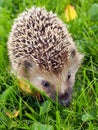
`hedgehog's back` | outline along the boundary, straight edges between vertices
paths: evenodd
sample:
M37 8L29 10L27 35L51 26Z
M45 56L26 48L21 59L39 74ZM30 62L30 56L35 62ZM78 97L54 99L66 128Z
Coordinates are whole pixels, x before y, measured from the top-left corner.
M44 8L38 8L32 7L32 8L20 14L18 18L16 19L15 20L13 27L12 25L12 30L9 37L8 44L9 55L12 66L14 69L19 66L20 62L24 59L29 59L36 63L39 67L52 71L56 71L62 68L67 61L70 54L70 53L69 49L71 44L75 45L74 44L67 30L65 25L63 23L56 15L51 12L47 12Z

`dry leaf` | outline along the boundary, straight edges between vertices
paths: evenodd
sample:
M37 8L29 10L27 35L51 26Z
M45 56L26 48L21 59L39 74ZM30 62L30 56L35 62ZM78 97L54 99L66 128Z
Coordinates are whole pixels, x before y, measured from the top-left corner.
M37 91L36 93L34 89L34 92L32 91L29 84L25 81L21 79L18 79L19 81L20 88L22 91L23 92L26 94L28 94L28 93L32 95L33 98L36 94L36 96L40 102L41 97L40 99L40 95Z
M18 116L19 114L19 109L18 111L14 110L13 112L6 112L6 115L10 118L14 118Z
M68 22L76 18L77 16L76 10L75 10L74 6L70 5L67 5L66 10L65 8L65 13L66 21Z
M20 88L23 92L28 93L30 93L31 95L32 92L28 83L25 81L21 79L18 79L19 81Z

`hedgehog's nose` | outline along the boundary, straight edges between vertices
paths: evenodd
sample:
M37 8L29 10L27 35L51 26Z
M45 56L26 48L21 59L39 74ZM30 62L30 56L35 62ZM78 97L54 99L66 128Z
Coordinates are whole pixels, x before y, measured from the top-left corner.
M61 103L60 101L61 105L65 107L65 106L68 107L69 107L70 103L70 101L61 101Z
M60 95L59 96L59 101L62 106L64 106L68 107L70 105L71 99L71 92L65 92L64 94Z

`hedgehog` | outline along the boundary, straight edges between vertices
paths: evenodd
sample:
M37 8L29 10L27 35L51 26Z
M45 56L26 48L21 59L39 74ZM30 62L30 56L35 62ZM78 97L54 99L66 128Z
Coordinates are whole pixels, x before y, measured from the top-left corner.
M79 53L71 36L66 26L62 20L58 18L56 14L51 11L47 11L44 7L30 7L32 8L26 10L19 15L15 20L10 33L9 36L7 46L8 44L8 53L11 65L11 70L17 77L27 79L35 86L40 90L44 91L47 95L55 101L56 99L56 95L57 95L59 103L64 106L69 106L72 97L72 93L73 87L75 80L75 76L78 69L80 67L83 56L81 53Z

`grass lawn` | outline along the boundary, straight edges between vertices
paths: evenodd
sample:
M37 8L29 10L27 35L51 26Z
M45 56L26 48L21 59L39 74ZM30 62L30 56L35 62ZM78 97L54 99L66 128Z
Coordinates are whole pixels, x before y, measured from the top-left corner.
M0 0L0 130L98 130L98 4L97 0ZM81 52L85 55L82 66L80 68L76 76L76 81L74 86L73 95L73 99L70 106L68 108L60 106L57 102L56 105L54 102L48 99L44 95L45 101L40 103L36 98L32 98L29 94L24 95L20 92L19 85L17 78L10 73L10 66L7 53L7 41L10 30L14 20L18 15L19 13L23 11L27 8L29 8L34 5L39 6L45 6L48 11L52 10L53 12L57 13L58 17L64 21L67 25L68 29L72 36L80 52ZM78 17L70 22L66 22L64 11L68 3L74 6L76 10Z

